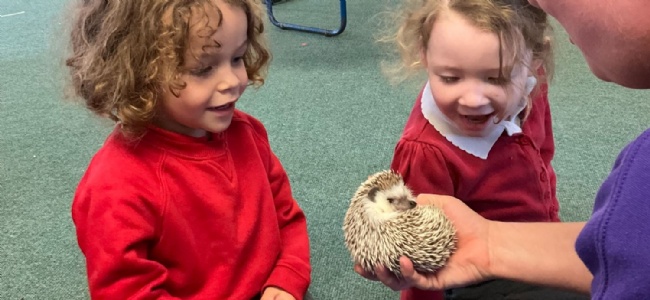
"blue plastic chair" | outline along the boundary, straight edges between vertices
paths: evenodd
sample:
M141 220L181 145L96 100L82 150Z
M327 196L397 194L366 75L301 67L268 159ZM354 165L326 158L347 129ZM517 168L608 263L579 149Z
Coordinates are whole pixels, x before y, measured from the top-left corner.
M346 26L347 21L346 0L340 0L340 26L338 29L332 30L325 29L313 27L304 26L296 24L279 22L276 19L273 14L273 0L266 0L267 10L269 18L272 24L282 29L294 30L306 32L315 33L321 34L329 37L334 36L341 34L344 30Z

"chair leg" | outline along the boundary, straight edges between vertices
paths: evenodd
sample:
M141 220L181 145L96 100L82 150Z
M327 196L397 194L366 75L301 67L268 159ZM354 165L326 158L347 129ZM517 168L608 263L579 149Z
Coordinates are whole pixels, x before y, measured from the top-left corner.
M338 35L342 33L345 29L347 22L347 17L346 0L340 0L340 25L338 29L331 30L288 23L278 22L273 14L273 1L264 0L266 1L267 11L271 23L280 28L283 29L293 30L307 32L321 34L329 37Z

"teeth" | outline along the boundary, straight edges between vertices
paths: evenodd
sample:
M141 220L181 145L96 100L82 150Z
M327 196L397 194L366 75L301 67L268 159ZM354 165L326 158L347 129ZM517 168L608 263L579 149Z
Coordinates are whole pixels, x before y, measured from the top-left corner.
M489 115L483 115L479 116L465 116L465 118L469 121L473 123L483 123L491 116Z

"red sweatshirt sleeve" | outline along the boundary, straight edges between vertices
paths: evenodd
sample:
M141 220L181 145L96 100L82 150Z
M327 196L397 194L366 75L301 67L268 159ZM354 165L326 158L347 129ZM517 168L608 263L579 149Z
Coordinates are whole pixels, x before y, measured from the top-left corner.
M276 286L290 293L298 300L302 299L311 281L310 248L306 220L305 215L292 196L291 190L288 178L280 162L276 156L271 154L271 166L269 178L274 195L276 209L279 227L281 231L282 247L281 254L277 262L275 267L264 286L264 288L271 286Z
M82 180L73 204L72 216L76 226L79 245L86 258L89 288L92 299L178 299L171 296L161 287L167 276L167 270L159 263L148 259L148 249L155 240L159 208L140 196L133 186L121 186L96 184L86 185L87 181Z
M281 253L272 272L264 285L262 290L270 286L275 286L291 294L298 300L302 300L311 281L310 246L305 215L292 195L289 179L281 163L272 151L269 144L266 130L260 122L252 118L251 122L259 139L257 143L262 143L261 148L266 148L268 155L267 169L276 209L278 225L280 229L281 241Z

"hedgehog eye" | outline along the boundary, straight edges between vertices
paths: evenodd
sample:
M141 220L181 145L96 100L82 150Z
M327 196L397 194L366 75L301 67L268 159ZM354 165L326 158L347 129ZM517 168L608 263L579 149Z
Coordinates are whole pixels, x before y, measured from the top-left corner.
M392 204L395 200L394 198L388 198L388 200L387 198L388 202Z

